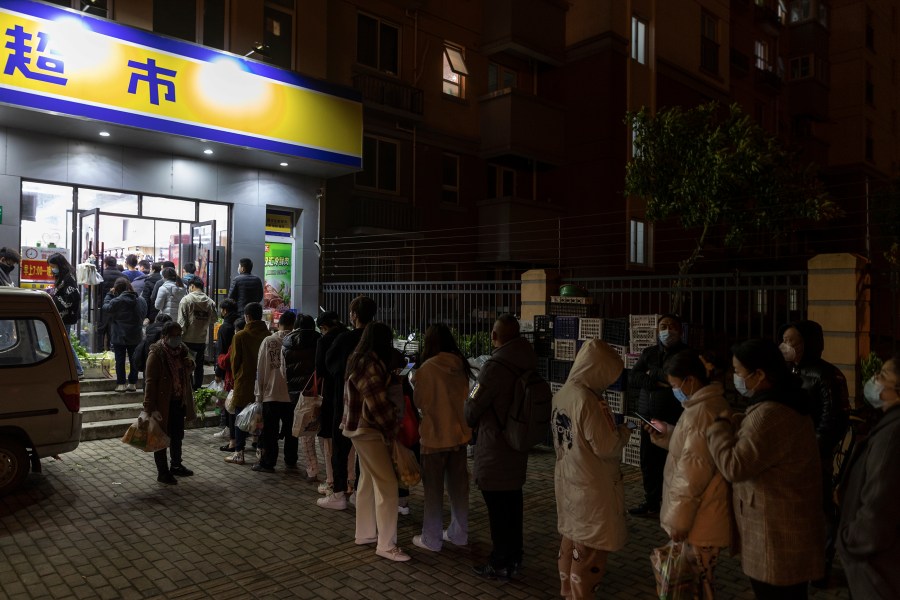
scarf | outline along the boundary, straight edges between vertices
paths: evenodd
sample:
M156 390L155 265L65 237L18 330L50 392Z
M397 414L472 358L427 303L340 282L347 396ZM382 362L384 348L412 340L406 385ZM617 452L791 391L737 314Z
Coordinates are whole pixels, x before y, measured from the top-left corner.
M173 382L173 395L179 398L181 398L185 389L191 388L190 376L192 371L190 361L186 360L186 348L183 344L177 348L173 349L162 339L161 344L165 361L172 376Z

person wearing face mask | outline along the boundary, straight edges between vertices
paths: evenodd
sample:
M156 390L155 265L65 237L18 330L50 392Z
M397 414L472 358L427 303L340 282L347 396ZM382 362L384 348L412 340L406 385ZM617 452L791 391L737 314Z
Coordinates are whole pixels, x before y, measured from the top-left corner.
M823 508L826 520L826 573L823 579L814 583L818 587L825 587L834 554L834 528L837 520L836 509L832 498L833 458L836 448L842 441L848 429L850 412L849 395L846 379L838 368L821 358L824 347L824 335L821 325L814 321L802 320L783 326L780 331L782 341L779 347L789 367L803 382L803 388L810 394L812 415L815 428L822 468Z
M7 247L2 247L0 250L0 287L14 287L11 274L14 269L18 266L21 261L21 257L19 253L12 249Z
M756 598L762 600L807 599L808 583L823 577L825 561L825 540L820 461L807 393L802 389L800 380L789 371L782 355L775 343L767 340L754 339L737 344L732 348L735 388L751 402L743 415L719 415L707 430L707 444L716 467L733 487L733 508L741 543L742 570L750 579Z
M182 441L184 437L185 420L196 418L191 378L194 367L193 354L182 341L182 327L173 320L163 326L161 339L150 347L145 373L143 410L148 414L158 412L162 418L161 426L171 440L169 448L171 467L167 461L166 448L153 453L158 473L157 481L168 485L177 484L175 476L186 477L194 474L182 464Z
M80 289L76 282L74 269L65 256L57 252L48 257L47 261L54 279L54 285L49 292L66 328L67 334L71 340L72 330L80 318L81 308L81 296ZM77 374L79 379L84 378L84 372L77 353L72 345Z
M681 405L676 399L664 373L663 366L667 359L688 348L681 340L682 326L680 316L667 314L660 317L657 327L658 343L645 349L632 369L628 379L628 386L639 391L638 413L649 419L657 419L669 423L676 423L681 413ZM652 517L658 514L662 497L663 475L666 459L666 450L653 444L647 432L641 432L640 460L645 498L643 503L629 510L631 515Z
M719 415L730 415L730 409L721 382L709 382L707 369L696 352L688 348L668 360L664 367L667 379L676 398L685 408L676 426L654 420L653 424L663 433L646 424L644 428L654 443L669 451L665 467L660 524L674 542L684 542L683 552L697 577L704 600L715 598L714 568L721 549L730 545L731 523L730 487L713 461L706 438L707 430Z
M845 481L837 545L852 596L859 599L886 600L900 598L900 523L900 513L897 509L897 502L900 497L900 353L886 362L880 371L865 384L864 395L867 402L884 413L882 418L855 448Z

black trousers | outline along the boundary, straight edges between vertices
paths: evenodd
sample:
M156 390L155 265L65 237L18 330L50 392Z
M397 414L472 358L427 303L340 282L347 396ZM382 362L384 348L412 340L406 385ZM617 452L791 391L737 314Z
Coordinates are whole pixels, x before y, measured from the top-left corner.
M171 461L171 467L182 466L182 444L184 436L186 412L181 400L179 399L174 399L170 402L168 418L168 426L167 433L170 439L170 446L168 449ZM169 473L169 468L167 464L167 450L163 449L158 451L154 452L154 459L159 475Z
M751 585L755 595L758 600L806 600L808 597L808 583L804 582L796 584L784 586L778 586L770 584L750 578Z
M649 435L643 429L641 433L640 462L646 504L651 508L658 509L661 505L664 471L668 451L653 444Z
M192 385L194 390L199 389L203 384L203 380L205 360L204 361L205 355L206 343L189 343L185 342L185 345L191 350L195 352L195 369L193 375Z
M488 510L491 537L493 546L489 561L492 567L496 569L516 567L521 564L523 556L523 494L522 489L512 490L493 491L481 490Z
M279 451L279 438L284 436L284 461L286 465L296 465L298 458L298 439L291 435L295 402L271 402L264 402L262 407L263 425L261 444L263 452L260 464L265 467L274 468L277 462Z

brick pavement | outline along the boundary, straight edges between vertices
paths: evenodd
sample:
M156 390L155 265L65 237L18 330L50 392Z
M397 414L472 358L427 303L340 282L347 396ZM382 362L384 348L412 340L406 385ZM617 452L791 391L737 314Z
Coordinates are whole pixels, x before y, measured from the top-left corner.
M249 466L227 465L210 436L214 429L188 430L185 442L185 462L196 474L171 487L156 483L152 456L135 451L116 440L86 441L60 461L45 460L43 475L30 475L25 489L0 501L0 598L14 600L40 598L140 599L323 598L328 599L555 598L559 587L555 564L558 541L553 494L553 452L539 448L532 453L525 495L525 565L521 579L507 583L483 581L470 574L470 566L482 561L490 546L486 512L478 491L472 487L469 549L446 546L438 555L412 546L411 537L420 532L422 501L420 485L411 494L411 516L400 516L399 543L414 557L409 563L391 563L374 555L374 548L353 545L354 511L328 511L315 507L316 487L279 466L276 474L254 473ZM666 541L656 522L632 518L628 546L611 557L601 598L654 598L653 579L647 558L651 548ZM735 559L725 557L716 572L721 599L753 597ZM641 495L638 470L624 466L628 505L636 504ZM811 594L817 600L849 598L845 587Z

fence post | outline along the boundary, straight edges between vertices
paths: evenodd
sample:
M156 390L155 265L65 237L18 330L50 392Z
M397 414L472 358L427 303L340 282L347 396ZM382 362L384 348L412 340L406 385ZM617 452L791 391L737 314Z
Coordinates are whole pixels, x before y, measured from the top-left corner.
M859 255L847 253L819 254L808 261L808 318L819 323L824 330L825 346L823 358L840 368L847 379L852 406L854 405L859 383L859 359L870 352L870 301L869 276L866 270L868 260Z
M533 322L534 316L546 314L548 301L551 295L557 295L559 286L559 271L544 269L535 269L524 272L521 277L521 311L520 320Z

